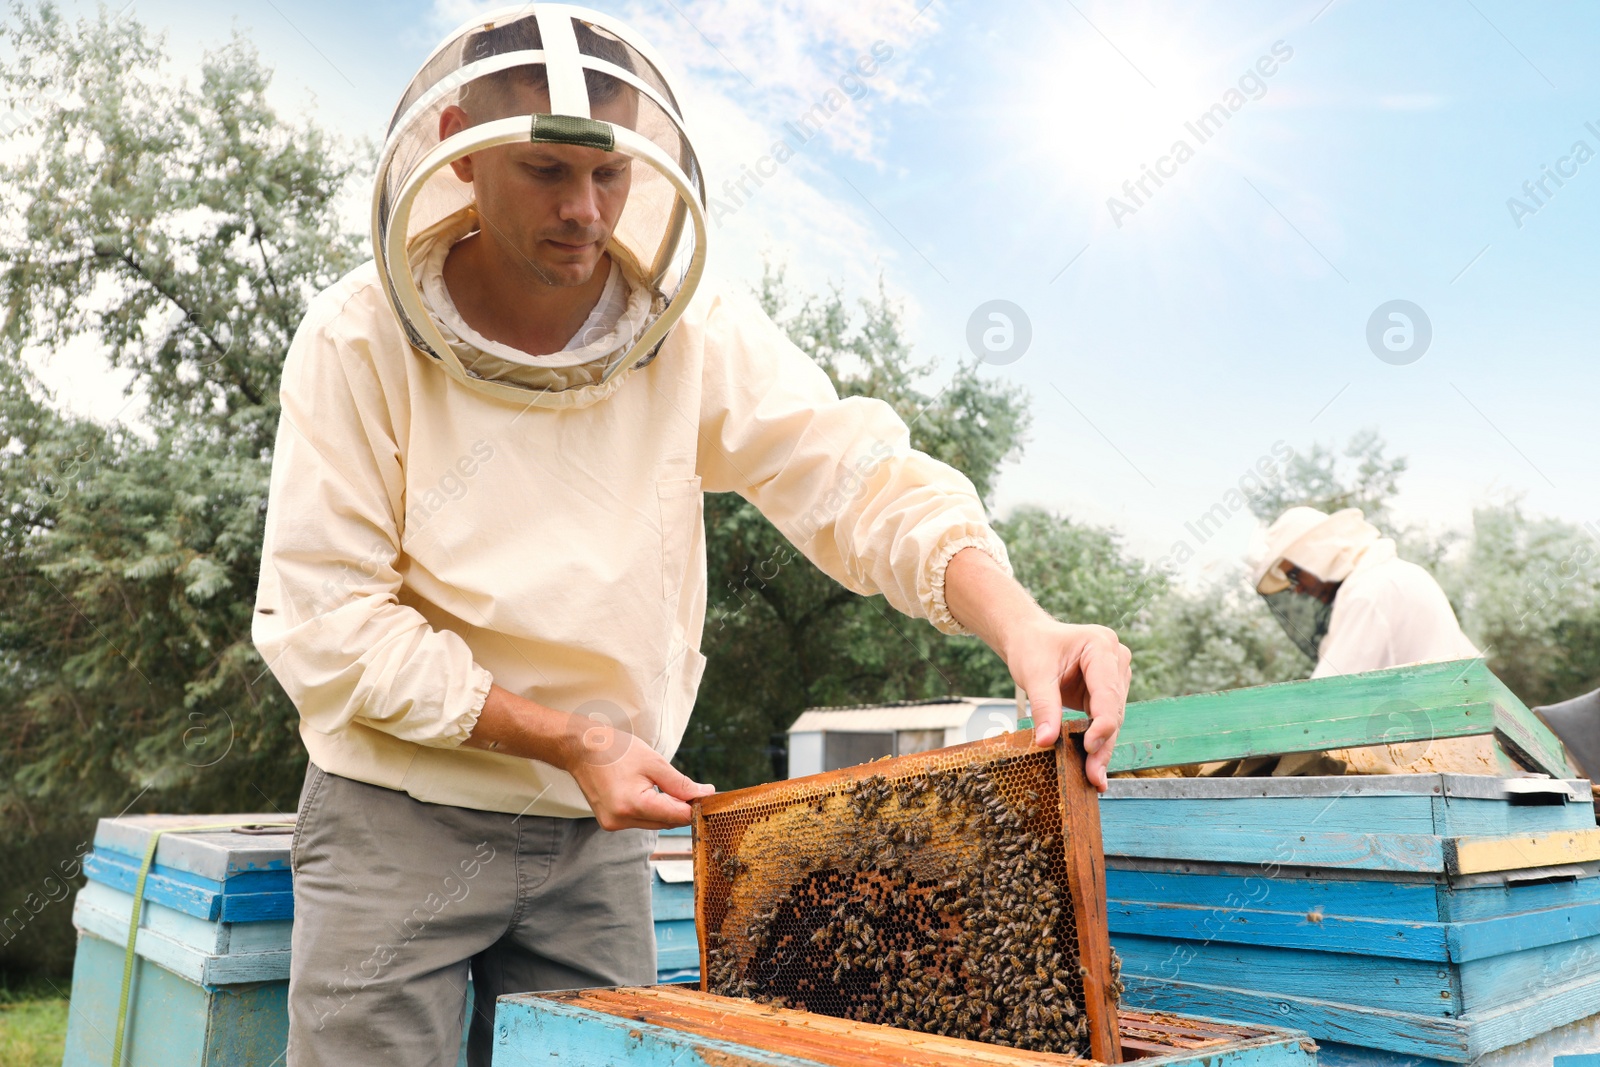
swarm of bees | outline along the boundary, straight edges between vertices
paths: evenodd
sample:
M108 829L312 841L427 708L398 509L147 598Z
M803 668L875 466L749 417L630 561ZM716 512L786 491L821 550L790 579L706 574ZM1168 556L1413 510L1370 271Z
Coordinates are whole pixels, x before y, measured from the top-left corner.
M708 938L707 980L710 991L861 1021L1045 1052L1088 1056L1088 1022L1080 1008L1084 974L1077 954L1066 884L1051 871L1062 851L1056 833L1036 834L1050 823L1034 789L1006 800L989 767L971 766L892 782L878 774L841 786L852 820L826 859L817 862L769 909L752 914L739 930L719 929ZM742 874L739 862L716 851L711 857L730 884ZM922 848L936 837L964 842L961 849ZM1113 989L1121 997L1120 961L1113 958Z

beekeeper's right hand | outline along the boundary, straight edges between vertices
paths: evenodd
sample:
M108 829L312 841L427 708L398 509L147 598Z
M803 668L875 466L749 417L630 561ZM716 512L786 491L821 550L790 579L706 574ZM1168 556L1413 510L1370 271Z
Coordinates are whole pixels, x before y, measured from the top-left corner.
M715 793L715 787L694 782L627 728L627 716L608 704L614 715L592 709L569 712L549 708L492 684L471 733L462 746L543 761L568 772L574 777L600 826L609 831L629 828L660 829L688 825L692 814L688 801Z

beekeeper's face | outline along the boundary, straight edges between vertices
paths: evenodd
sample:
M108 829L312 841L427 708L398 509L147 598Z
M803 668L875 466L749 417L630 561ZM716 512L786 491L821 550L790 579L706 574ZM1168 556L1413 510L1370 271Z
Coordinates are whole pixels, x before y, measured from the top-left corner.
M632 163L627 156L594 148L546 143L518 143L472 152L451 164L460 180L472 184L485 238L493 242L508 269L527 270L531 281L554 286L580 286L591 279L626 204L631 183ZM493 88L493 97L487 94L462 102L474 112L470 114L460 106L448 107L440 116L441 140L475 123L507 115L544 114L551 110L546 88L521 82ZM593 104L593 118L631 127L637 120L638 96L625 86L608 100Z
M1326 582L1286 560L1282 564L1284 574L1292 590L1296 593L1316 599L1325 604L1332 604L1339 587L1339 583Z

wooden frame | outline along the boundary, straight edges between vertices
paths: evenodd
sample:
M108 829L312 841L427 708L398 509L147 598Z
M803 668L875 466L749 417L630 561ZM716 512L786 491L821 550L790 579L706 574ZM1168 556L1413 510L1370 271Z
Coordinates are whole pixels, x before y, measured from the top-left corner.
M1100 828L1098 796L1085 775L1083 741L1087 721L1064 722L1062 735L1054 747L1068 885L1074 912L1072 919L1077 935L1079 960L1088 973L1081 978L1091 1053L1100 1063L1117 1064L1121 1057L1115 1021L1117 1008L1112 988L1111 952L1107 922L1104 856ZM842 784L880 775L886 777L946 770L953 765L974 765L1037 752L1031 729L952 747L879 760L865 765L714 795L694 802L696 926L701 950L702 990L709 988L709 954L713 923L708 919L709 863L706 845L706 817L799 795L817 795Z

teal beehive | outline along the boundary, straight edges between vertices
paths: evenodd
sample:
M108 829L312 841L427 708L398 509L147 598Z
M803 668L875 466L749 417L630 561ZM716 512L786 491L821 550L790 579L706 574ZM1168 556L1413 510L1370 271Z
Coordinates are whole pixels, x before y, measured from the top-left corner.
M292 921L292 886L288 860L289 832L277 814L228 817L142 816L101 820L83 868L89 880L75 901L73 919L79 932L64 1067L110 1067L118 1041L127 941L139 877L152 836L163 831L146 877L122 1035L122 1063L136 1067L266 1067L283 1057L287 1032L286 998ZM254 824L259 827L184 833L175 828L219 823Z
M110 1067L114 1050L133 895L152 833L163 831L145 882L128 1002L123 1064L129 1067L267 1067L282 1064L287 1038L287 993L293 913L289 827L263 825L287 821L282 815L198 816L147 815L101 820L83 868L89 880L75 901L73 918L79 932L64 1067ZM692 855L687 830L663 833L652 862L653 917L658 946L658 980L665 983L699 981L698 944L694 928ZM232 829L176 832L176 828L233 823Z
M1520 1063L1512 1050L1580 1031L1600 1012L1600 842L1587 781L1433 774L1312 778L1114 780L1102 803L1110 930L1124 962L1127 1004L1248 1021L1269 1021L1306 1030L1321 1046L1323 1064L1369 1067Z

